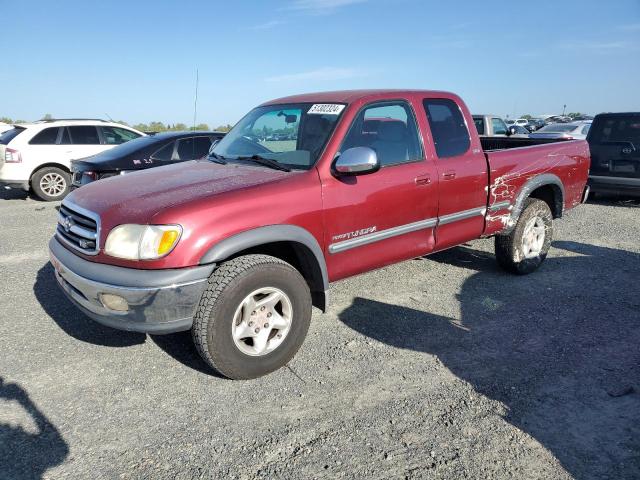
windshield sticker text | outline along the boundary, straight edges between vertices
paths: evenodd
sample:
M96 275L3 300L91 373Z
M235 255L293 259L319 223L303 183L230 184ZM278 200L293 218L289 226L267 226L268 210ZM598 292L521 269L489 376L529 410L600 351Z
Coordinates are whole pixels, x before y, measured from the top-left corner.
M314 104L308 111L307 113L310 114L339 115L346 105L336 104Z

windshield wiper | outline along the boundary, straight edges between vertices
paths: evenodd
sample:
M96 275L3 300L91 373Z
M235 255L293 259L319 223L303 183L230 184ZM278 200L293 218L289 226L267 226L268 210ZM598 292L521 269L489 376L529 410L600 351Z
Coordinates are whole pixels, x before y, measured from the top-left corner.
M286 167L278 162L271 159L266 158L256 154L249 156L240 156L235 158L235 160L243 160L252 161L261 165L269 167L281 171L290 172L291 170L290 168Z
M227 163L224 156L211 152L208 157L210 160L216 163L226 165Z

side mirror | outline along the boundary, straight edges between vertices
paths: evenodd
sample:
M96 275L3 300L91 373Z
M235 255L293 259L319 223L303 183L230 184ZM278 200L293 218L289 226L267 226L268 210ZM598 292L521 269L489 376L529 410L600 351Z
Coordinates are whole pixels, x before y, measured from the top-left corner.
M507 134L508 136L516 134L516 130L515 126L509 126L507 130Z
M334 170L337 175L355 175L366 174L376 172L381 167L375 151L368 147L354 147L346 150L337 158L334 164Z

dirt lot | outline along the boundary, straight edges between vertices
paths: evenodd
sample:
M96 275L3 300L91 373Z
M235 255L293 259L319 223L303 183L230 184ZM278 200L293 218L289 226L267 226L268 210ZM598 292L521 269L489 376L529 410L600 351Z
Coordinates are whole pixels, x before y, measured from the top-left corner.
M577 209L556 224L556 239L550 257L538 273L525 277L509 276L496 268L490 240L479 241L424 259L413 260L333 285L330 313L315 313L307 341L289 367L256 381L233 382L211 375L192 347L188 333L159 337L120 332L97 325L78 312L60 295L47 259L46 244L54 229L56 206L31 200L17 191L0 192L0 338L0 478L435 478L640 479L640 202L596 202Z

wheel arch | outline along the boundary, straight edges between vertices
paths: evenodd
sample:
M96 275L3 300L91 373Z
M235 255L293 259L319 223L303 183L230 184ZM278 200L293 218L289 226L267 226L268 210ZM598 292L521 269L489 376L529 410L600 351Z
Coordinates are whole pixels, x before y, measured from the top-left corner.
M311 292L313 305L325 312L328 304L327 292L328 288L328 277L326 263L320 246L313 235L301 227L293 225L270 225L249 230L236 234L217 243L208 249L200 259L199 264L206 264L219 263L242 255L259 253L273 256L293 265L302 275L305 279Z
M32 170L29 176L29 183L31 183L33 177L36 173L44 168L51 167L59 168L69 174L71 173L70 169L68 167L61 163L53 162L48 162L39 165Z
M527 181L521 189L516 198L511 214L509 223L511 226L507 232L513 229L518 220L528 198L536 198L546 202L551 210L554 219L563 217L565 192L563 183L557 175L549 173L545 173L534 177Z

